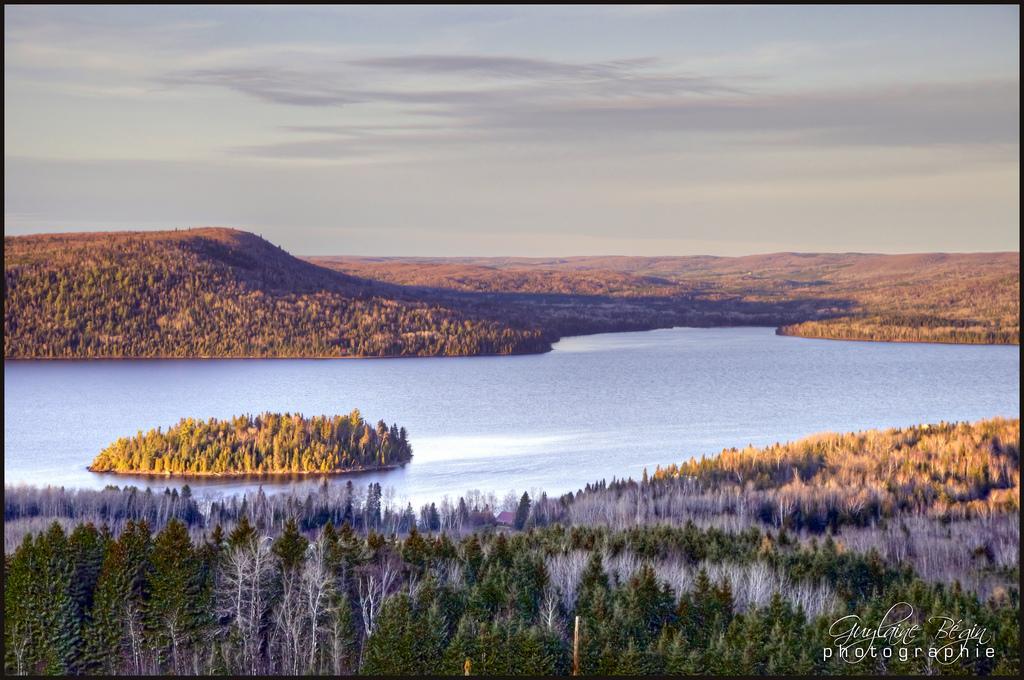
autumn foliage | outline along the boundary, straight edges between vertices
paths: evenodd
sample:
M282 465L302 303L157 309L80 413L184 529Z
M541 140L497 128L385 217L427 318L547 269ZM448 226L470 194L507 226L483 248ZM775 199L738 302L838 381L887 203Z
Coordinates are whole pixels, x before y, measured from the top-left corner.
M411 460L412 451L404 428L379 422L375 428L364 421L356 409L347 416L320 416L305 419L301 415L265 413L257 416L241 416L226 420L211 419L204 421L187 418L165 431L157 428L130 438L121 438L100 452L89 468L95 472L179 474L184 475L226 475L284 473L331 473L399 465Z

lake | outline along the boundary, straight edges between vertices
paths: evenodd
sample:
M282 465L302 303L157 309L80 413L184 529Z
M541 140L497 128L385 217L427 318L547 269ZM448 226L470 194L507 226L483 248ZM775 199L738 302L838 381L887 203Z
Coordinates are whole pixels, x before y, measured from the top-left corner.
M593 480L641 476L641 470L749 444L764 445L828 430L841 431L997 416L1019 417L1019 348L1015 346L968 346L827 341L776 336L770 328L673 329L564 338L548 354L498 357L349 360L179 360L4 362L4 483L100 488L109 483L180 487L181 481L93 474L85 468L99 450L117 438L157 426L168 427L183 417L210 418L266 411L336 414L359 408L366 420L396 422L408 429L415 457L403 470L330 477L332 484L378 482L393 489L397 502L453 499L471 489L498 494L544 489L551 495L576 489ZM197 495L228 493L262 484L268 492L319 481L188 480Z

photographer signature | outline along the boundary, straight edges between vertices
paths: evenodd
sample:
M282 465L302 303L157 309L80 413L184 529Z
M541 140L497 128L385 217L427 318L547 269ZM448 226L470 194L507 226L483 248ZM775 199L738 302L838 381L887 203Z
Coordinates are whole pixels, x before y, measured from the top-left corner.
M855 663L868 658L898 658L905 661L912 657L917 658L925 654L941 664L948 665L965 658L994 657L994 650L986 645L993 639L985 627L967 624L964 620L946 616L930 616L928 622L938 626L934 632L932 644L923 647L914 645L923 633L923 626L915 621L914 608L910 603L901 601L889 608L877 624L866 623L860 615L853 614L842 617L833 622L828 631L833 640L835 651L827 646L824 651L824 659L831 658L835 654L848 663Z

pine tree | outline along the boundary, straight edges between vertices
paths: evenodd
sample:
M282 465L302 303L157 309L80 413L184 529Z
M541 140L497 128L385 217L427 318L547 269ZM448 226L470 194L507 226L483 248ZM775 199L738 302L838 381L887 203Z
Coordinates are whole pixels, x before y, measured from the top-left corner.
M470 585L474 584L478 579L483 561L483 551L479 540L476 534L472 534L469 538L464 540L462 544L462 561L464 565L464 574L466 582Z
M69 538L69 547L73 564L72 585L72 596L80 619L87 624L87 618L92 608L94 592L104 558L109 537L96 530L92 523L79 524L72 532Z
M279 648L281 656L280 660L282 673L294 675L299 673L303 652L301 648L304 610L300 595L300 571L303 564L309 541L299 532L296 520L292 517L285 522L283 533L273 542L272 551L276 558L279 568L279 594L274 615L278 633L282 636Z
M42 634L42 659L46 674L66 675L73 669L81 641L81 620L74 600L72 588L73 566L67 537L60 525L55 521L36 545L35 554L37 558L39 594L37 601L42 620L40 630Z
M355 624L351 604L344 592L334 592L332 596L328 617L329 643L331 662L331 668L334 675L339 675L353 673L357 670L357 645Z
M125 602L129 597L129 584L123 548L116 542L109 546L99 575L94 596L94 603L85 637L85 666L91 671L108 674L114 674L120 665L124 641L124 625L122 613Z
M689 658L689 650L682 635L678 631L671 634L671 638L666 650L664 672L670 675L681 675L692 674L692 669Z
M401 593L386 600L378 616L373 633L365 643L363 665L360 673L368 675L418 675L421 661L417 657L412 632L412 607L408 595Z
M89 626L86 630L84 667L102 673L115 673L120 669L125 658L129 659L128 671L141 673L142 635L140 618L144 592L148 585L149 572L150 533L145 525L129 522L118 539L108 543L97 580Z
M4 601L4 632L5 672L20 675L34 671L40 655L41 625L40 612L36 604L37 562L35 556L36 544L31 534L27 534L11 557L5 562Z
M531 500L528 493L524 492L519 502L514 520L514 528L517 530L522 530L526 523L530 513L531 504Z
M593 614L593 599L599 591L606 596L610 593L608 577L604 570L600 553L593 551L590 555L586 566L581 576L578 596L576 606L576 613L584 616Z
M429 547L426 541L414 526L410 531L402 546L401 553L404 562L417 572L421 571L427 567L429 556Z
M431 501L428 512L428 523L429 531L436 532L441 529L441 520L440 515L434 502Z
M371 483L368 488L364 515L365 528L377 530L381 525L381 488L379 483Z
M467 614L460 619L454 635L448 645L442 658L441 673L449 675L457 675L463 672L466 659L470 660L473 673L477 675L483 673L482 658L478 644L477 626L475 620Z
M149 598L146 603L144 619L148 638L152 647L156 650L159 662L169 662L173 673L181 672L184 654L195 642L204 619L212 604L205 600L203 587L200 561L196 555L184 524L176 519L170 521L157 536L152 550L152 571Z
M291 517L286 520L283 532L274 542L272 550L277 557L283 571L292 572L302 564L309 541L300 533L295 518Z
M250 522L248 516L243 507L239 520L235 527L228 536L228 545L233 549L249 545L256 539L256 531Z
M661 587L652 567L645 563L635 575L630 579L622 593L621 613L623 634L637 640L639 647L646 647L664 626L672 622L674 618L675 599L671 592Z
M618 658L615 666L614 675L636 676L650 675L654 672L644 652L639 648L636 640L631 638L628 643L625 650Z

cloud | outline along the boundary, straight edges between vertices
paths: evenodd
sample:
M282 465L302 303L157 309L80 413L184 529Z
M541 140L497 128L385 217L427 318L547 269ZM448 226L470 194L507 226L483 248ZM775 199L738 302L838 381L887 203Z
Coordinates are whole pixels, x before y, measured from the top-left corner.
M650 70L658 62L650 57L606 62L576 63L512 57L471 55L410 55L346 61L345 68L284 68L276 66L231 66L178 71L160 76L157 80L166 87L211 86L229 89L269 102L298 106L339 106L348 104L381 102L394 104L503 107L511 101L557 99L580 97L613 98L681 94L736 94L744 91L737 83L698 75ZM388 88L379 88L380 78L367 71L391 70L406 78L396 77ZM458 76L462 78L455 86L439 87L439 76ZM496 89L491 83L495 79L511 81Z
M911 84L900 87L868 88L775 95L768 93L708 98L672 97L609 103L589 101L570 102L548 107L515 106L491 113L487 123L498 127L545 131L562 134L585 131L604 132L686 132L784 134L788 143L803 135L810 143L919 145L926 144L1015 143L1019 141L1019 84L1015 81L1000 81Z
M393 70L408 73L437 74L469 74L495 78L545 78L568 79L593 79L630 77L637 68L656 62L652 57L609 62L573 63L523 57L464 54L460 55L408 55L352 60L350 64L362 67Z
M666 149L680 149L686 139L712 135L733 144L789 144L817 146L1019 144L1019 80L1012 79L936 82L910 81L901 85L848 85L844 88L780 89L772 78L718 77L683 71L654 57L584 62L468 53L462 54L403 54L355 59L320 59L308 68L255 65L187 70L161 76L163 85L220 87L268 102L298 107L345 108L343 125L293 126L290 130L308 138L229 147L231 154L279 159L346 159L370 153L407 154L429 148L435 153L458 153L460 145L601 142L605 145L658 138ZM385 111L389 126L367 126L362 111ZM319 139L308 139L310 133L324 135Z
M355 89L331 91L321 82L316 90L301 95L297 80L283 86L276 78L258 78L259 96L280 98L284 92L289 102L320 102L332 98L349 103L408 104L403 123L386 126L347 125L294 127L291 131L323 138L234 147L232 153L268 158L317 159L343 158L374 152L408 152L429 148L435 153L457 152L461 145L596 142L595 150L642 141L674 153L699 138L713 136L723 144L825 146L1019 145L1019 83L1015 80L924 83L785 93L731 87L716 82L710 90L668 74L638 78L606 78L556 85L541 80L487 89L437 90L424 89L386 90ZM228 78L235 87L248 87L248 80Z
M322 78L313 74L274 68L250 67L231 67L227 68L198 69L164 75L156 80L165 86L208 86L225 88L269 102L299 106L336 106L360 101L343 89L324 82Z

